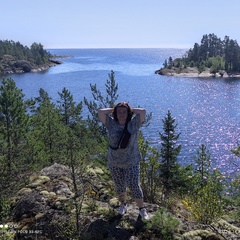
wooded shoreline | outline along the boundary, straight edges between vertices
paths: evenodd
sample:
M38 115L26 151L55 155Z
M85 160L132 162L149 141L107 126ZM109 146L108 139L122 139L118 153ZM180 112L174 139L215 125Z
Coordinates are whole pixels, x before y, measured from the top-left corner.
M26 60L17 60L11 55L4 55L0 61L0 75L4 76L16 73L23 73L36 72L40 72L48 70L51 66L52 67L60 64L63 63L57 60L51 59L50 58L48 62L40 65L38 65Z

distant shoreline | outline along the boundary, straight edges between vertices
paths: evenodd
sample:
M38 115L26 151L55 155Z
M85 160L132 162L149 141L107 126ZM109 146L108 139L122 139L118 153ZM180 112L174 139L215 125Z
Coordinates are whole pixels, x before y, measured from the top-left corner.
M0 62L0 76L2 77L13 74L32 73L38 72L42 72L47 70L51 67L56 66L63 63L60 61L55 59L55 57L54 57L51 59L49 59L48 63L38 65L26 60L15 60L15 58L13 56L9 55L4 55L2 60Z
M206 68L203 72L199 73L198 69L195 67L188 67L183 69L173 68L170 69L166 68L160 69L155 71L155 74L157 74L165 76L184 77L191 77L196 78L194 77L211 78L229 78L231 77L236 78L240 78L240 73L235 73L229 74L226 72L225 71L220 74L219 72L214 74L212 73L210 73L210 69L208 68Z

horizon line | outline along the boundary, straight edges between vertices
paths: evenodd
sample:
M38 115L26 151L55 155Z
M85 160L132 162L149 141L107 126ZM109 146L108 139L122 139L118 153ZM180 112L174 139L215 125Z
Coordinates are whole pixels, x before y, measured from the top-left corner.
M44 49L190 49L187 47L47 47Z

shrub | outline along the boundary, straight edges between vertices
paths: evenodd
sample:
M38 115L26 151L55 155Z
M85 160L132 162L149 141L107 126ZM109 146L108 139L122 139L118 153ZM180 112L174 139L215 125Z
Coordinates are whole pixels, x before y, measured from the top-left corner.
M193 194L189 194L189 195L185 197L184 204L194 217L196 220L198 222L206 224L210 224L214 219L221 216L223 212L223 204L220 193L219 194L219 189L216 184L216 183L209 181L207 184L202 187L197 189Z
M223 199L224 181L224 177L217 169L213 169L211 159L208 150L206 146L202 144L197 151L197 155L195 161L196 164L192 181L193 183L192 188L185 197L183 202L188 209L197 221L198 222L206 224L210 224L214 219L221 216L223 212Z
M151 221L147 222L147 226L146 224L147 229L152 231L162 239L169 240L173 239L173 234L175 230L179 224L179 221L175 218L173 216L170 212L167 212L165 208L160 208L151 219Z
M9 213L10 205L10 200L5 197L1 196L0 197L0 222L3 222L7 217Z

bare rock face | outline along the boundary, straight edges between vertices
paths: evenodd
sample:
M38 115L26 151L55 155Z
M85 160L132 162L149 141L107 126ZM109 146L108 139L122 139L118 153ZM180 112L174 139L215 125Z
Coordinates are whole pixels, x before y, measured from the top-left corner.
M71 199L74 195L72 191L72 182L69 168L59 164L55 164L42 170L39 175L35 174L30 177L28 186L19 191L12 209L12 213L14 225L17 226L16 231L16 235L17 239L41 239L66 239L66 237L61 230L60 223L68 221L70 215L64 210L64 205L66 201Z
M15 70L17 72L24 72L28 73L26 72L31 72L31 71L35 66L31 63L27 61L23 60L18 60L14 62L12 66Z
M49 61L47 64L40 65L40 66L31 62L24 60L20 60L14 59L16 58L11 55L7 55L7 53L5 56L4 54L0 60L0 75L4 75L16 73L22 73L35 72L44 71L48 69L52 66L54 66L62 63L60 61L50 60Z
M71 170L67 167L63 165L55 163L49 167L47 167L41 170L40 173L42 175L47 176L52 179L56 178L60 176L63 176L71 178Z

